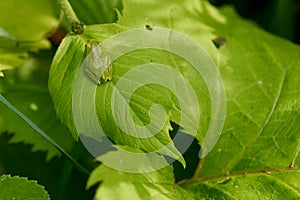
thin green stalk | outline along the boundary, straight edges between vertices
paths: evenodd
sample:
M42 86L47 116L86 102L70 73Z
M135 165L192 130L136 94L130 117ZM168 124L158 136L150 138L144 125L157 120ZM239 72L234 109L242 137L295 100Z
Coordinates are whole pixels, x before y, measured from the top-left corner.
M67 18L67 19L71 24L75 22L81 23L80 22L78 18L72 8L69 2L67 1L69 0L58 0L58 2L60 5Z
M78 34L82 34L84 31L84 24L80 22L80 21L77 16L70 4L68 0L57 0L61 7L61 8L66 16L67 19L71 25L71 28L74 33Z
M75 165L75 167L83 173L89 176L90 172L82 166L74 159L73 159L71 155L67 153L64 149L51 138L42 130L33 122L27 117L22 113L8 101L0 94L0 102L1 102L5 105L11 110L15 113L21 118L31 127L45 139L53 145L64 155Z

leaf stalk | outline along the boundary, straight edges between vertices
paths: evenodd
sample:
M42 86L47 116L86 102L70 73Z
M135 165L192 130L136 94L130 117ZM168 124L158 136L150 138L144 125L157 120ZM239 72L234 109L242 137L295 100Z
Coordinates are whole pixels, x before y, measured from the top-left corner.
M61 7L61 8L66 16L66 17L68 21L71 25L71 30L76 34L82 34L84 31L84 24L80 22L80 21L77 16L68 0L57 0Z

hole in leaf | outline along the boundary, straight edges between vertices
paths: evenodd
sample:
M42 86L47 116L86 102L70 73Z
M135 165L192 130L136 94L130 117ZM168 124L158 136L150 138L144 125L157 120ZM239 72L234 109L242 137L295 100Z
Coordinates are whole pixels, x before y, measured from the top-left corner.
M216 48L218 48L218 49L222 46L227 42L226 38L222 37L218 37L212 40L212 41Z
M225 179L220 182L217 183L219 184L225 184L229 183L232 179L233 178L227 178Z
M152 31L154 29L149 25L145 25L146 30Z
M102 142L100 142L90 137L83 135L85 134L80 134L80 139L81 141L84 145L89 147L89 151L94 157L98 157L110 151L113 151L117 149L110 144L114 144L112 140L111 140L107 137L102 137ZM100 147L102 148L99 148Z
M200 160L199 155L201 148L197 139L190 135L180 132L182 131L178 131L181 127L175 123L171 122L173 129L174 130L169 133L172 140L177 134L176 140L173 140L175 146L183 156L186 162L186 168L184 169L181 163L178 161L173 162L175 181L178 182L185 179L189 179L192 178ZM173 161L172 158L167 158L167 161ZM187 148L186 145L190 143L191 143Z

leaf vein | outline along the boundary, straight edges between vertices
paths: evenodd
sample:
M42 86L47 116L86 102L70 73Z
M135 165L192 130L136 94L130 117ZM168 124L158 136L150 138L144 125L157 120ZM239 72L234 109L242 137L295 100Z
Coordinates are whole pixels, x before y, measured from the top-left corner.
M242 159L244 154L249 147L254 144L257 139L259 138L264 131L266 127L270 121L278 104L278 102L282 92L284 83L286 78L286 71L284 71L279 87L276 97L275 97L273 105L265 121L265 122L259 130L255 137L242 149L241 150L238 156L237 155L235 160L234 158L233 161L229 163L229 164L226 171L230 172L235 165Z

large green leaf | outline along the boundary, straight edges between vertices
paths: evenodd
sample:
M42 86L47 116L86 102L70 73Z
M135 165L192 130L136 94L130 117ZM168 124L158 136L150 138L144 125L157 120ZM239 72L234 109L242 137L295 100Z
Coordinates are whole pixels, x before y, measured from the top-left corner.
M32 199L49 200L50 198L48 194L45 190L43 186L39 185L38 185L36 181L29 180L26 178L16 176L12 177L9 175L2 175L0 178L0 199L13 199L17 200L22 199Z
M300 161L299 156L300 147L299 120L300 98L298 78L300 73L300 47L263 31L251 22L243 20L235 14L232 8L226 7L218 10L205 1L146 1L124 0L124 9L118 23L128 28L139 28L152 26L167 27L184 33L195 40L203 46L217 64L225 85L227 100L227 118L220 138L214 148L206 157L201 159L193 179L184 182L184 188L196 199L257 199L273 197L277 199L300 198L299 185L294 179L290 178L291 174L298 177ZM201 143L210 121L210 102L205 83L193 70L189 65L174 55L170 55L165 52L150 50L140 50L119 58L113 65L114 72L112 82L106 83L97 87L96 101L98 121L111 139L118 144L126 145L141 149L148 152L169 142L168 133L170 126L163 129L159 138L139 140L130 138L114 125L109 102L112 88L127 71L135 66L154 60L160 63L168 64L183 74L190 82L197 96L201 109L200 128L196 137ZM83 36L68 36L60 48L52 66L49 83L50 91L53 97L58 114L76 137L77 135L72 119L71 100L75 74L85 56L84 47L88 40L92 38L101 41L112 35L125 30L116 25L90 26ZM177 123L179 110L177 101L168 90L155 86L149 86L145 88L139 88L132 97L130 106L136 120L140 119L145 126L149 121L149 115L142 116L155 103L159 103L165 107L168 119ZM217 49L212 40L221 36L226 39L226 43ZM106 193L105 199L112 195L115 186L105 184L104 189L110 188L112 193ZM133 194L142 199L145 194L142 189ZM106 176L99 172L97 181L104 180ZM271 185L276 185L277 193L270 193ZM163 152L167 155L172 155L177 151L170 148L171 152ZM129 180L128 187L132 184ZM243 175L248 173L252 175Z
M224 7L218 11L205 2L193 3L191 0L171 5L169 1L160 2L148 1L138 4L134 1L126 1L124 7L123 18L119 19L121 24L132 27L138 27L147 24L172 28L184 32L204 45L207 50L219 65L225 85L227 97L227 116L226 123L219 141L213 150L206 158L202 159L195 176L200 180L229 175L273 169L285 169L290 166L295 167L299 166L300 135L298 122L300 105L298 101L300 97L298 81L300 60L300 47L263 31L252 24L239 18L229 7ZM220 48L219 53L212 52L210 46L211 40L219 36L225 37L227 41L224 47ZM143 13L135 12L137 8L143 6ZM150 9L159 4L159 9ZM161 12L160 16L152 12Z

